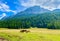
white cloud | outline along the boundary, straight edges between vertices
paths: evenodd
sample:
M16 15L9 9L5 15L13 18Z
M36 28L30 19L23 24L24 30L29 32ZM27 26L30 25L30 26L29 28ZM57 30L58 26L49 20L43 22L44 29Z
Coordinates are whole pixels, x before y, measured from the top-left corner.
M6 13L2 13L2 16L0 13L0 20L6 16L8 16L5 14L9 12L12 12L14 15L17 14L17 11L13 10L11 10L9 5L7 5L7 2L3 3L2 0L0 2L0 12L6 12Z
M5 12L14 12L12 13L16 14L16 11L10 9L10 7L4 3L0 2L0 11ZM7 3L7 2L6 1L6 3Z
M6 16L5 12L4 14L3 12L2 16Z
M3 3L0 3L0 11L6 12L10 11L9 6Z
M13 11L14 15L17 14L17 11L15 11L11 10L12 13Z
M4 13L1 15L0 16L0 20L7 15Z
M30 0L26 2L23 0L21 0L21 5L25 7L38 6L39 6L52 11L52 10L57 9L59 8L60 10L60 0Z

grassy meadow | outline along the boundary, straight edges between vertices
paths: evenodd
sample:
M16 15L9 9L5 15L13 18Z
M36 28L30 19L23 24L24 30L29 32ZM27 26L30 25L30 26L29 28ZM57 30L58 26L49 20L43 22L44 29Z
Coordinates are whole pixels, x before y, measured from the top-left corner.
M38 28L34 28L28 29L27 30L31 31L27 33L21 33L20 30L22 29L2 29L1 27L0 32L0 39L3 38L6 40L4 41L60 41L60 30L56 30L46 29L39 28L38 30ZM0 41L2 41L1 39Z

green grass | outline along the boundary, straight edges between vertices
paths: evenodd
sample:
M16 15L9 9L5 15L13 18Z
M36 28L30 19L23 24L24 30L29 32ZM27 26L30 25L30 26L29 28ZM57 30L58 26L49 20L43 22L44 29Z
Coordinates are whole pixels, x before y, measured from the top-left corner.
M18 30L16 29L5 29L7 30L2 29L1 31L0 29L0 37L7 39L5 40L14 41L60 41L60 30L54 30L42 29L27 29L31 31L28 33L21 33L19 29Z

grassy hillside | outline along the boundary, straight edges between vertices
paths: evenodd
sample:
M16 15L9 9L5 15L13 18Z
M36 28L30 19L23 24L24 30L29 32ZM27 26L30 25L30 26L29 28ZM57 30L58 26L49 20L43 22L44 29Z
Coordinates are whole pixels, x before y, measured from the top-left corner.
M0 29L0 38L4 38L6 41L60 41L60 30L55 30L43 29L39 29L36 28L32 29L26 29L30 31L29 33L21 33L20 30L22 29ZM1 40L2 39L0 39L0 40Z

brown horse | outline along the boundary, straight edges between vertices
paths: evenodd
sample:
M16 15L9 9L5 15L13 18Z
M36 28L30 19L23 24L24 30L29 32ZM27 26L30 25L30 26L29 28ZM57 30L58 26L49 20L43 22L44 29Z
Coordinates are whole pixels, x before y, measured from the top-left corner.
M31 31L27 30L22 30L19 32L24 32L22 33L26 32L27 33Z

